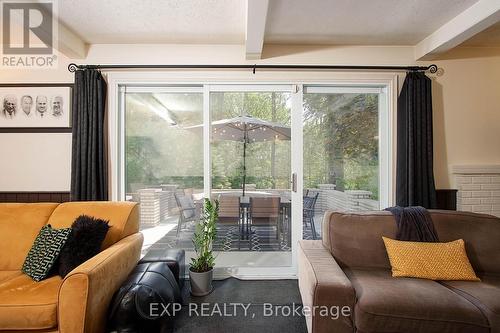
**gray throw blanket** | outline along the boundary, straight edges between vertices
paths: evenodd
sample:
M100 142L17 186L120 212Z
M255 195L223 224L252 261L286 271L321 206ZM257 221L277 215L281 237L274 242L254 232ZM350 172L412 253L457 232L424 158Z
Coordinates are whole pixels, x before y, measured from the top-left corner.
M418 206L410 207L404 207L396 206L384 209L392 213L396 220L397 230L396 239L403 241L432 242L439 242L439 240L431 217L427 210L423 207Z

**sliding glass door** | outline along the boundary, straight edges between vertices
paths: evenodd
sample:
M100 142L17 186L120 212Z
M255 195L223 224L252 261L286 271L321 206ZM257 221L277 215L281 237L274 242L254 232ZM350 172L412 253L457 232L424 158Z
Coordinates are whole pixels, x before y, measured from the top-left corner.
M120 115L122 151L121 162L123 171L120 199L140 202L141 230L145 237L143 253L151 249L184 248L188 259L193 253L192 237L205 198L217 199L221 203L214 249L217 255L217 276L233 275L242 277L261 276L293 276L298 239L320 239L323 215L326 210L377 210L387 202L387 148L388 133L387 96L385 87L272 84L211 84L193 85L120 86Z

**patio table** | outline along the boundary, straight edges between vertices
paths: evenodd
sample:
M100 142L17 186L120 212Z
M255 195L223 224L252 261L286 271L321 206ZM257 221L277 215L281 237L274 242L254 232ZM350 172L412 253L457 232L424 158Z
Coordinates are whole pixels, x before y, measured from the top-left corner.
M240 239L245 240L249 240L250 230L250 220L249 216L250 206L250 197L246 196L242 196L240 199L240 208L243 213L243 217L242 222L240 228ZM291 220L290 216L291 208L291 200L286 197L280 197L280 213L281 225L286 228L287 232L287 236L288 244L291 244Z

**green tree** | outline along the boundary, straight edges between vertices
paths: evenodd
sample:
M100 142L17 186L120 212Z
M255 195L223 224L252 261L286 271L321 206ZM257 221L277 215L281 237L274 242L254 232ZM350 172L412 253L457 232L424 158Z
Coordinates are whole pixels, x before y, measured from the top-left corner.
M126 165L127 181L127 192L132 192L131 184L137 183L142 184L154 184L157 180L155 176L155 160L158 155L158 151L152 139L146 136L128 136L126 144L126 151L127 161Z
M374 94L304 94L304 151L306 186L315 187L319 182L334 183L338 190L351 189L363 189L372 191L375 197L378 193L377 167L378 163L378 96Z
M127 94L126 115L127 191L133 190L129 184L159 185L163 183L176 184L180 187L203 188L203 138L201 128L199 133L184 128L203 123L203 98L201 93L138 94ZM315 94L305 93L304 98L304 178L306 187L315 187L321 183L335 183L338 189L363 189L372 191L374 195L378 195L378 94ZM290 94L275 92L214 92L210 94L212 121L246 115L291 126ZM253 142L247 146L247 183L256 183L258 188L289 188L291 149L290 141ZM242 188L243 142L212 140L211 145L213 188Z

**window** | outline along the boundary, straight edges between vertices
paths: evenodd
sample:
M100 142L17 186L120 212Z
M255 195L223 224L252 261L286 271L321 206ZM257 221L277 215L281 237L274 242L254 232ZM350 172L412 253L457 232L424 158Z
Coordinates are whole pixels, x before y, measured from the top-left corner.
M391 120L387 84L363 85L220 84L212 83L187 85L124 85L120 91L122 112L118 116L121 159L118 177L124 183L119 183L119 199L140 202L141 226L145 239L143 251L153 248L184 248L188 258L193 250L191 238L205 198L224 200L231 197L239 200L232 209L231 203L221 211L214 248L218 255L217 265L238 276L252 276L258 267L274 277L292 268L298 238L320 239L324 212L328 210L377 210L390 202ZM278 215L262 223L252 209L251 198L279 198ZM250 130L246 140L229 131L254 122L261 124ZM296 193L291 188L292 172L300 176ZM264 135L268 130L277 135Z

